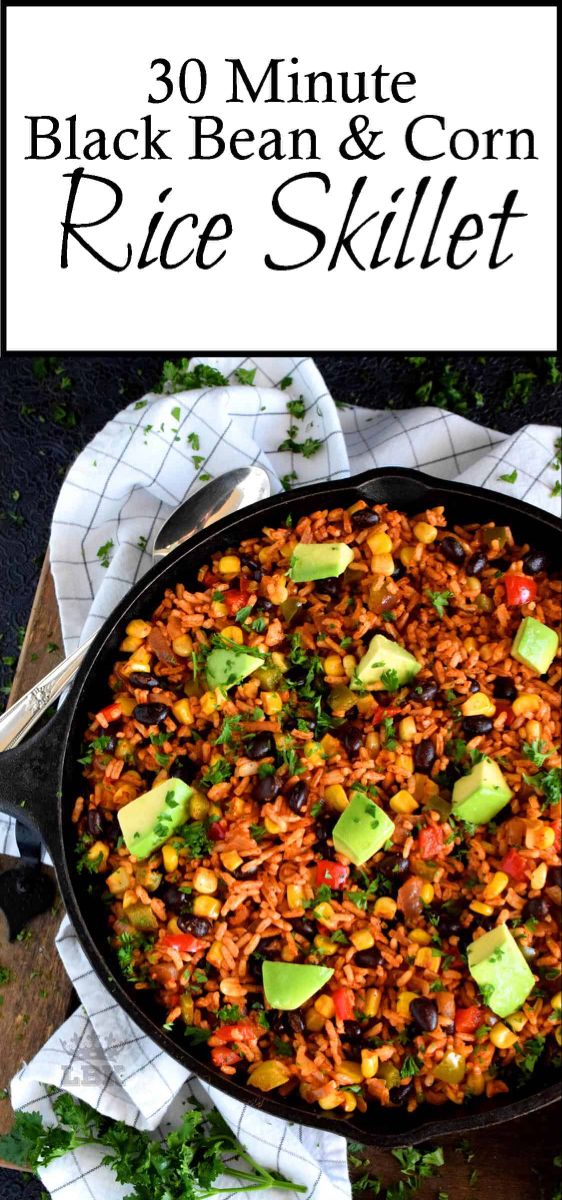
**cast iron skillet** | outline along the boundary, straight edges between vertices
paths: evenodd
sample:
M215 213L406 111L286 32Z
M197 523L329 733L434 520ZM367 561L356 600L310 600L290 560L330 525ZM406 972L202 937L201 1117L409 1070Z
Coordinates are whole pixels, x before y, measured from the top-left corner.
M17 748L0 756L0 809L26 822L41 835L51 854L65 905L83 948L97 974L118 1003L160 1047L201 1078L249 1105L283 1118L339 1133L371 1145L388 1146L412 1143L500 1123L545 1107L558 1097L559 1089L552 1068L539 1069L526 1086L491 1101L479 1100L466 1106L420 1107L412 1116L398 1109L371 1107L365 1115L354 1114L348 1118L318 1112L293 1096L286 1102L269 1094L265 1096L235 1080L226 1078L206 1059L206 1050L191 1046L180 1033L162 1030L162 1014L148 992L129 991L108 945L104 912L96 895L88 894L86 879L77 873L71 809L84 784L78 759L89 713L97 710L107 694L107 679L127 622L134 616L149 617L161 598L164 589L179 580L194 582L198 568L217 550L223 550L260 533L263 525L283 524L290 512L295 520L321 506L348 506L360 497L414 514L434 505L445 505L449 523L494 522L511 525L516 541L549 551L562 523L521 502L474 487L441 481L413 470L381 468L352 479L300 488L295 494L274 496L206 529L153 568L133 587L102 627L61 708L47 726Z

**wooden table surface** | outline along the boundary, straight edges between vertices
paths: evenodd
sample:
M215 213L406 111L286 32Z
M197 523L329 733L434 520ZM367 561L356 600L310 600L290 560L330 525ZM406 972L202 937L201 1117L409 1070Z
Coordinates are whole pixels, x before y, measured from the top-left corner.
M422 1200L434 1200L439 1192L447 1195L449 1200L550 1200L560 1179L560 1171L553 1166L553 1157L560 1153L560 1105L554 1105L536 1115L470 1136L461 1142L457 1137L442 1140L446 1166L416 1194ZM13 1074L38 1051L52 1031L63 1021L71 1006L72 990L53 944L62 914L60 897L54 911L36 918L30 925L29 939L9 944L4 918L0 913L0 966L10 968L11 981L0 989L0 1089L6 1089ZM55 665L62 651L47 652L48 643L63 646L51 573L45 561L14 682L11 700L15 700ZM397 1166L390 1152L366 1151L371 1173L387 1183L398 1178ZM11 1126L12 1115L8 1099L0 1101L0 1133ZM0 870L13 864L13 860L0 856ZM357 1193L369 1200L370 1190ZM364 1174L364 1167L354 1169L353 1174Z

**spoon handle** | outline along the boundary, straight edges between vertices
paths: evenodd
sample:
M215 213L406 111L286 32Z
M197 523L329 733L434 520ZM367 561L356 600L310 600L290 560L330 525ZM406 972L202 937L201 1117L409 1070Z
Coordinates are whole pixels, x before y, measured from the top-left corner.
M45 711L60 695L73 678L96 635L92 635L89 639L64 659L8 709L0 718L0 751L4 751L16 746L29 731Z

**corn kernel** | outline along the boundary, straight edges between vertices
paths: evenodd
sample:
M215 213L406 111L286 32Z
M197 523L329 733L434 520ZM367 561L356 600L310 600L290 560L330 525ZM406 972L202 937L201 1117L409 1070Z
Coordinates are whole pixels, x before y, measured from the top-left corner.
M150 670L150 662L143 646L138 651L134 652L125 665L121 670L126 676L134 672L141 672L148 673Z
M365 742L365 747L370 753L377 754L380 748L380 736L377 731L372 730L366 735Z
M472 1095L481 1095L485 1089L485 1080L482 1072L472 1071L466 1077L466 1084L468 1092Z
M225 555L220 558L218 565L218 571L222 574L226 575L239 573L241 565L239 557L234 555Z
M219 805L213 803L209 803L208 811L208 815L211 820L220 820L222 817L222 811Z
M206 797L194 790L189 800L189 812L192 819L199 821L209 814L209 803Z
M295 547L297 543L295 538L293 538L284 543L281 548L281 554L284 558L289 559L292 557Z
M397 754L395 758L395 766L396 770L401 772L408 776L410 776L413 772L413 759L411 755L402 753L403 754Z
M531 874L531 887L538 892L543 889L546 882L546 863L539 863Z
M525 844L527 848L544 850L551 848L555 840L554 828L537 821L527 821L525 833Z
M310 741L305 744L302 752L307 761L310 766L321 766L325 760L321 745L315 741Z
M437 538L437 528L423 521L415 524L413 528L414 535L419 542L425 545L431 544Z
M268 833L275 835L286 831L286 823L281 819L274 819L268 816L264 817L264 826Z
M395 900L390 897L386 897L382 896L375 902L374 911L375 916L384 919L392 920L396 914L397 904Z
M136 706L137 701L135 697L130 695L127 693L119 693L115 696L115 700L119 703L123 715L130 716Z
M436 974L439 972L441 961L441 955L433 946L420 946L416 954L415 961L415 965L421 969L428 970Z
M243 860L237 851L227 851L220 855L222 863L226 870L230 872L234 871L242 864Z
M323 667L325 674L338 676L343 673L343 667L341 658L336 654L330 654L323 660Z
M558 1010L562 1009L562 992L559 992L551 998L551 1008L554 1010Z
M337 812L343 812L348 803L348 796L341 784L335 784L327 787L324 792L324 800L328 807Z
M350 1091L344 1091L343 1096L344 1096L343 1103L343 1109L344 1113L348 1114L354 1111L357 1107L357 1097Z
M126 629L126 633L132 637L143 639L147 637L151 631L152 627L150 623L138 619L134 619L127 624Z
M189 657L193 651L193 641L190 635L185 634L179 636L172 640L172 646L174 653L177 657Z
M526 739L531 742L535 740L538 741L541 739L542 729L541 723L533 719L531 719L526 721L525 730Z
M212 920L217 920L220 914L221 908L221 903L219 899L213 896L200 894L196 896L193 902L192 909L195 916L204 916Z
M190 704L188 698L184 698L172 704L172 712L181 725L187 725L193 723L193 717Z
M489 1036L492 1043L497 1049L507 1049L514 1045L517 1041L517 1033L511 1030L502 1022L498 1022L491 1030Z
M363 1010L366 1017L371 1018L376 1016L379 1010L381 1001L381 990L377 988L367 988L365 995L365 1000Z
M356 704L357 709L361 716L367 718L372 716L377 706L374 696L368 693L366 695L357 697Z
M390 808L396 813L405 814L411 813L419 807L418 803L408 791L404 790L399 790L391 799L389 803Z
M434 888L432 884L426 881L422 886L420 890L420 899L424 905L430 905L434 897Z
M399 722L398 729L398 735L401 742L412 742L417 732L415 721L413 717L409 716L404 718Z
M483 893L485 900L493 899L500 895L509 884L509 877L504 871L496 871L486 886Z
M222 619L228 615L228 610L226 605L224 602L214 601L211 604L211 615L216 619Z
M466 637L463 642L464 647L468 654L472 654L477 648L477 644L474 637Z
M218 968L220 967L222 960L222 948L220 942L214 941L208 951L206 956L207 960L214 966Z
M200 699L200 707L204 715L209 716L215 712L217 708L215 693L211 691L206 691Z
M337 1068L337 1074L344 1077L346 1082L353 1084L361 1083L364 1077L363 1076L360 1064L351 1060L347 1060L343 1059Z
M321 740L320 745L326 758L332 758L341 751L341 744L338 739L329 734L325 734Z
M288 908L292 910L299 909L302 905L302 901L304 893L304 890L302 886L293 884L288 884L286 891Z
M474 598L480 594L481 590L481 584L478 578L474 576L469 576L466 581L466 586L470 599Z
M479 901L473 901L469 906L472 911L483 916L492 916L494 911L493 907L486 903Z
M521 1032L527 1022L527 1019L524 1013L520 1011L516 1011L506 1018L507 1022L512 1030L517 1033Z
M351 934L351 942L358 951L369 949L374 945L375 940L370 930L366 928L363 928Z
M238 625L228 625L222 631L222 636L235 643L241 645L244 643L244 636L242 628Z
M412 1001L418 998L416 993L408 991L403 991L399 993L397 1000L397 1011L401 1016L408 1017L410 1012L410 1005Z
M336 928L337 923L335 910L333 909L332 905L327 902L321 902L314 907L313 914L316 919L329 928Z
M281 712L283 705L282 699L278 692L265 692L262 696L262 705L265 712L268 716L273 716Z
M512 707L513 711L516 716L538 711L541 705L541 701L539 696L533 693L520 693L512 703Z
M175 916L169 919L166 925L167 929L169 933L176 934L181 933L177 922L177 918Z
M420 928L416 928L409 933L409 939L419 946L424 946L429 945L431 941L431 937L430 933Z
M218 878L215 872L203 867L197 869L193 878L193 887L195 891L201 894L214 894L218 886Z
M418 548L413 546L403 546L399 552L399 557L401 562L404 567L408 568L412 562L417 560L418 556L417 552Z
M319 952L324 956L328 957L336 954L338 950L338 946L335 944L328 938L322 935L317 935L314 939L314 945Z
M342 1097L340 1093L334 1090L322 1097L318 1100L319 1106L324 1110L331 1110L341 1105Z
M120 644L119 650L130 653L139 649L142 644L142 639L131 636L126 636Z
M179 858L177 849L172 844L165 844L162 848L162 855L165 873L169 873L173 872L177 869Z
M461 710L464 716L470 716L479 715L492 716L495 714L496 708L491 699L482 692L478 691L468 696L461 706Z
M313 1006L305 1012L304 1020L306 1029L310 1032L319 1032L324 1027L324 1018Z
M374 574L389 577L394 573L395 567L393 556L389 554L377 554L379 555L374 555L371 561L371 569Z
M376 1052L366 1049L361 1049L361 1073L363 1078L368 1079L373 1078L377 1073L379 1066L379 1059Z
M392 552L392 543L391 539L387 533L383 531L375 531L366 540L372 555L386 554Z
M343 665L345 672L348 677L352 676L355 670L357 663L355 656L351 654L346 654L343 658Z
M109 856L110 850L109 846L105 843L101 841L95 841L88 849L86 853L87 860L91 863L97 863L95 870L99 872L104 870Z
M335 1007L334 1002L331 996L327 994L322 994L315 999L314 1004L314 1009L326 1019L332 1019L335 1014Z

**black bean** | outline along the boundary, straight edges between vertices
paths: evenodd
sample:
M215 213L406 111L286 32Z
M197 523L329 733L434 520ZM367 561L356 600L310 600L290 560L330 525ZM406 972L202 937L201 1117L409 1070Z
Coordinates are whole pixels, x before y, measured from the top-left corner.
M134 688L141 689L150 690L154 688L163 688L165 685L165 681L148 672L134 671L127 676L127 682L131 684Z
M265 612L269 612L274 608L273 602L266 598L259 596L255 606L256 610L260 610Z
M358 967L373 970L377 968L382 961L382 957L381 952L375 947L357 952L353 961Z
M489 565L494 568L498 572L504 572L508 569L511 564L511 560L505 556L494 558L489 561Z
M466 564L466 574L470 577L479 575L484 570L487 565L488 561L487 557L483 550L478 550L471 555Z
M89 833L95 838L99 838L104 832L104 824L101 813L98 808L91 808L88 813L87 824Z
M262 578L262 570L258 563L250 558L243 556L241 561L248 570L252 579L257 582L260 582Z
M430 770L435 760L436 755L434 746L431 739L423 739L420 743L415 746L414 753L414 765L416 770L423 773Z
M549 915L549 908L547 900L542 895L528 900L523 909L522 915L525 922L530 919L543 920Z
M290 687L298 687L305 682L308 673L306 668L302 666L291 666L290 671L286 674L285 679L286 684Z
M506 676L498 676L495 680L493 686L493 694L495 699L504 699L508 701L514 700L517 695L517 690L511 678Z
M366 509L362 509L352 514L352 526L357 529L362 529L377 525L380 520L379 514L367 508Z
M187 904L188 898L175 884L163 883L157 890L157 895L163 902L166 908L173 912L179 912Z
M479 681L474 680L470 683L470 687L469 689L471 693L475 693L479 691L480 690L480 686L478 682Z
M277 796L281 790L281 780L274 774L261 777L258 776L254 784L253 791L253 798L260 804L273 801Z
M115 751L117 744L117 738L113 735L106 736L106 740L104 746L103 753L105 754L112 755Z
M547 885L550 887L556 887L562 888L562 866L554 865L548 868L547 879Z
M409 1083L398 1085L389 1089L389 1098L392 1104L401 1105L405 1103L411 1095L414 1089L414 1084L412 1080Z
M143 725L148 726L163 724L169 714L169 710L166 705L159 703L136 704L132 714L134 720Z
M365 1029L361 1022L354 1020L346 1020L344 1023L344 1031L342 1038L352 1043L361 1043L364 1039Z
M271 733L266 732L264 733L259 733L247 743L246 752L247 756L253 760L259 760L275 755L275 743Z
M398 887L403 882L403 878L409 871L409 861L398 854L387 854L376 866L376 871L389 881L396 881Z
M475 924L487 932L494 928L496 923L496 912L490 915L477 914Z
M493 721L488 717L481 715L470 716L464 717L462 721L462 729L466 736L470 739L478 735L484 735L490 733L493 728Z
M446 937L454 936L458 936L462 929L460 918L460 911L455 909L441 909L438 914L438 926L440 934Z
M448 561L455 564L460 564L464 562L465 554L463 547L457 538L447 534L438 545L439 548Z
M237 880L247 880L255 877L259 871L259 866L254 863L252 864L242 864L234 871L232 873Z
M209 935L212 929L212 924L210 920L205 917L201 917L193 915L179 915L177 919L178 928L185 933L189 933L198 938L203 938Z
M341 582L340 577L327 577L327 578L317 581L316 586L317 591L328 595L334 597L338 594Z
M436 1002L428 998L422 997L411 1002L410 1007L410 1014L413 1020L422 1032L432 1032L437 1027L438 1013Z
M292 920L291 928L293 932L305 938L306 940L311 941L317 935L317 926L307 918L301 917Z
M351 756L355 756L359 751L363 743L363 738L360 730L352 724L346 723L335 730L335 735L341 742L347 752Z
M405 576L406 572L406 568L401 561L398 561L391 575L391 577L394 581L398 581ZM384 619L384 611L382 615Z
M297 814L301 812L305 805L307 800L308 790L307 786L302 780L298 780L286 791L286 797L288 805L292 812Z
M251 953L247 960L247 970L249 975L253 978L261 981L262 977L262 971L263 957L261 954Z
M414 684L410 690L410 697L414 702L426 704L434 700L438 691L438 684L433 680L429 680L423 683Z
M297 1010L286 1013L291 1031L294 1034L303 1034L305 1029L303 1017Z
M526 575L535 575L545 570L547 565L547 557L543 552L536 550L531 550L523 557L523 570Z
M376 702L380 707L385 708L395 703L395 696L386 690L376 691Z
M334 826L337 819L336 815L324 809L316 818L315 823L315 832L317 837L324 840L331 838Z
M186 755L174 762L173 772L173 776L178 778L188 784L192 783L198 771L198 765L193 763L194 762Z
M105 824L104 833L104 837L112 841L117 841L121 835L121 829L115 813L104 811L103 814Z

